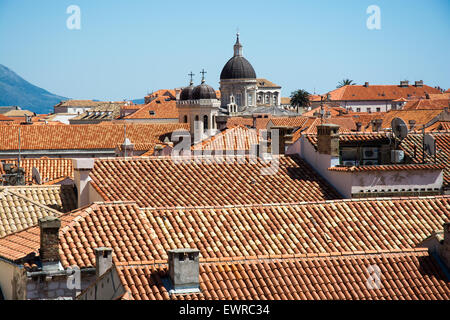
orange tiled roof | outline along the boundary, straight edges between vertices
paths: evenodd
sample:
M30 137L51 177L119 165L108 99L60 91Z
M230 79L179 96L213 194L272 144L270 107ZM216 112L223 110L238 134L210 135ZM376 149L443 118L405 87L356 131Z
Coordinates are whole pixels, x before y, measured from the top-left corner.
M215 135L196 144L191 147L192 150L200 150L223 151L249 151L252 145L259 144L259 135L256 129L250 129L247 127L240 125L227 129Z
M341 198L337 192L329 185L301 158L284 156L279 157L279 168L274 175L262 175L261 170L270 168L270 163L263 162L260 158L254 159L247 156L233 158L234 161L219 161L214 158L200 157L187 163L186 161L175 162L169 157L157 157L129 159L118 158L104 159L97 159L90 175L92 179L92 185L104 199L109 201L130 200L136 201L140 207L192 206L211 205L225 205L267 203L283 203L303 201L312 201Z
M440 109L435 110L433 109L430 110L390 110L384 114L383 120L381 128L383 129L391 127L391 123L394 118L398 117L405 121L407 126L409 127L409 120L416 120L415 126L421 128L422 126L427 124L436 117L444 111Z
M289 97L282 97L280 98L281 102L281 105L290 105L291 103L291 98Z
M75 187L72 185L34 185L32 186L10 186L4 187L5 189L22 195L25 197L43 205L61 212L68 212L77 209L77 193Z
M113 149L124 141L124 124L110 124L104 125L87 124L83 125L49 126L21 126L21 146L22 150L47 150L76 149L80 150L93 149ZM153 149L154 144L160 143L160 136L170 133L178 129L188 129L190 125L177 123L165 124L154 124L147 123L143 124L126 124L126 130L127 136L135 146L135 150L148 150ZM17 150L18 140L19 126L14 126L0 125L0 150Z
M343 113L347 113L347 110L344 108L340 107L336 107L326 104L324 104L323 107L325 113L330 113L330 116L334 117L339 115L339 111L341 111ZM312 109L308 111L303 113L302 116L307 117L317 117L320 112L322 107L320 106L317 107Z
M264 78L258 78L257 81L257 86L260 87L266 87L275 88L279 88L280 86Z
M148 97L152 98L165 97L170 97L173 99L177 98L176 97L176 91L173 89L160 89L148 95Z
M240 125L252 127L253 125L253 120L252 118L240 117L229 117L227 120L227 125L226 123L227 128L231 128L231 127ZM256 121L256 129L258 130L262 130L266 129L269 120L273 118L270 116L267 118L257 118Z
M58 216L62 213L46 206L41 202L37 202L33 199L27 197L17 190L7 187L0 187L0 237L2 237L17 232L34 225L37 224L39 218L49 216Z
M106 246L114 249L113 262L123 262L157 260L167 260L167 250L184 247L199 248L201 258L208 259L240 257L274 258L284 255L340 253L374 250L400 250L414 248L433 233L442 229L443 223L449 220L450 195L449 196L417 197L339 200L312 203L260 205L178 208L161 208L140 210L133 202L97 203L61 216L60 245L60 258L63 266L77 265L81 267L89 267L95 264L94 248ZM39 226L34 226L0 239L0 256L11 261L18 261L39 249Z
M422 87L418 87L411 85L407 87L401 87L397 85L370 85L366 87L362 85L347 85L329 92L331 101L341 101L364 100L393 100L401 98L416 97L425 97L426 93L431 94L436 94L441 92L437 89L426 85Z
M73 173L72 160L67 158L50 158L45 157L41 158L21 158L21 165L25 170L25 180L27 184L31 184L36 183L32 178L32 168L35 167L39 172L41 176L42 183L50 183L53 181L63 178L69 178L73 179L74 177ZM0 162L12 163L17 165L17 159L1 159ZM0 163L0 175L4 173L2 165Z
M243 257L239 260L208 262L200 262L200 292L184 295L170 295L163 283L163 278L169 277L167 264L122 263L114 267L126 292L121 299L130 300L263 300L350 300L356 299L385 300L450 300L450 286L438 262L424 249L389 252L374 252L357 254L314 256L300 257L292 255L284 258L258 259ZM381 273L379 290L369 290L367 283L369 275L368 268L373 265L379 266Z
M14 119L10 117L8 117L2 114L0 114L0 121L14 121Z
M327 169L331 171L348 172L356 172L377 171L401 171L416 170L414 171L421 170L440 170L445 168L445 166L441 164L397 164L395 165L375 165L353 166L331 167Z
M425 129L427 132L432 131L450 131L450 121L438 121L431 125Z
M175 100L166 101L166 97L162 96L155 99L151 101L151 102L130 115L127 116L123 119L178 119L179 115Z
M428 132L435 138L436 144L436 158L431 157L425 152L425 163L434 163L436 159L436 163L445 166L444 171L444 177L443 186L446 188L450 187L450 132ZM414 163L422 163L423 138L422 134L409 134L401 143L400 148L411 158Z
M417 99L415 100L410 100L403 106L402 110L406 110L427 109L442 109L446 108L450 106L450 100L448 99L439 100L431 99Z

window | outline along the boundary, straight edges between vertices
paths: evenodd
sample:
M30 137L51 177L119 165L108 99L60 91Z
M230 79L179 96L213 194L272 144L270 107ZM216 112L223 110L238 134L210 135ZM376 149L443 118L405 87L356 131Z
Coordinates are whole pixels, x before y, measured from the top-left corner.
M356 108L356 112L361 112L361 108Z
M273 97L273 105L276 105L277 103L277 97L275 94Z
M260 95L258 95L257 102L260 103L262 102L262 96Z
M241 95L239 92L236 96L236 104L240 106L241 104Z
M195 129L198 129L199 116L197 114L195 117L195 125L194 123Z
M184 117L184 123L187 123L188 122L188 118L186 114Z
M150 115L155 115L155 111L151 110L149 112Z
M371 113L371 108L367 108L367 112L370 113Z
M252 94L248 94L248 99L247 97L248 105L252 105L253 101L252 103Z
M208 128L208 117L206 114L203 118L203 124L204 130L207 130Z
M269 104L270 99L269 95L266 95L265 99L265 103L268 104Z
M377 107L379 108L376 108L376 112L381 112L381 108Z

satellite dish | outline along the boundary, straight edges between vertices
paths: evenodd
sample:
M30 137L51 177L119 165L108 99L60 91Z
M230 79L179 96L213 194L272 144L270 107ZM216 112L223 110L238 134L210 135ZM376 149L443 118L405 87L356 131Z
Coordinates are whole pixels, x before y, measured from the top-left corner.
M42 184L42 181L41 176L37 168L35 167L33 167L32 170L32 180L34 180L38 185Z
M394 135L397 139L402 140L406 137L408 133L408 129L406 124L402 119L397 117L398 118L394 118L391 122L391 125L392 131Z
M430 156L434 156L436 152L436 146L435 139L432 135L428 134L427 133L424 137L424 144L425 150Z

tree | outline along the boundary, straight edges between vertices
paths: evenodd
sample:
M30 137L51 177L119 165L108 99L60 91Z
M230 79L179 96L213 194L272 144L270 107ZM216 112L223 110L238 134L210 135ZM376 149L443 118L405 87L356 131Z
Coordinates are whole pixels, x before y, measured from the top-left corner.
M348 79L343 79L343 80L339 82L337 88L340 88L347 85L353 85L357 84L352 81L354 80Z
M293 92L292 91L290 98L291 98L290 102L292 106L296 107L298 113L298 108L301 107L306 107L310 105L310 101L309 98L310 94L307 91L300 89Z

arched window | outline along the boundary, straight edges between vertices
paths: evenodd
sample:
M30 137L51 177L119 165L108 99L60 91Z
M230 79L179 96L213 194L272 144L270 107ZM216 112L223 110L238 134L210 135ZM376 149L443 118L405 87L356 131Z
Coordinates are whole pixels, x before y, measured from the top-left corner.
M198 129L199 116L197 114L195 117L195 125L194 123L195 129Z
M208 128L208 116L206 115L204 115L203 120L203 124L204 130L207 130Z
M184 123L187 123L188 122L188 118L186 114L184 117Z

